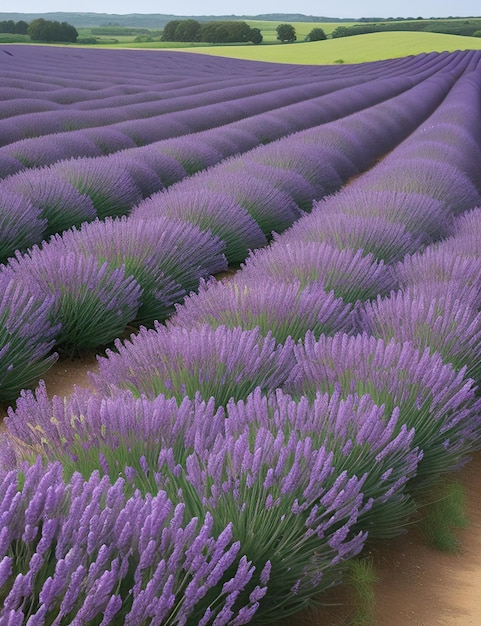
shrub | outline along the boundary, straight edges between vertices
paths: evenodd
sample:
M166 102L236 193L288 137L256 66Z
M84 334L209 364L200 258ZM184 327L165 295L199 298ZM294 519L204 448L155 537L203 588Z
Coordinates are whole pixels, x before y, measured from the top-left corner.
M191 294L177 310L176 314L167 324L187 328L207 324L215 328L222 325L231 328L240 327L246 330L258 328L263 335L270 333L280 343L286 342L289 337L295 340L302 339L309 329L317 336L322 333L331 333L351 328L350 312L352 308L331 292L325 292L321 284L312 284L302 289L297 281L284 282L261 279L246 283L237 278L226 283L212 282L200 290L198 294Z
M312 401L318 392L340 392L344 397L354 393L360 396L367 393L377 405L385 407L388 416L397 406L400 411L398 430L402 423L415 430L413 445L419 447L424 453L411 487L421 487L437 481L441 475L458 468L479 445L479 435L481 426L475 381L466 377L466 367L457 372L450 364L444 363L439 353L430 354L430 347L418 350L413 343L387 339L383 340L364 334L353 336L338 334L332 337L322 336L317 340L308 333L304 342L295 346L296 365L292 369L285 387L288 393L307 395Z
M32 291L39 300L53 298L51 309L51 319L62 326L55 338L57 347L71 356L82 351L107 345L122 333L129 322L136 318L142 292L137 282L131 276L126 275L124 266L113 268L106 262L102 263L94 256L85 256L77 251L65 252L55 247L46 246L43 250L32 249L25 257L10 261L9 268L14 268L14 275L29 282Z
M0 402L7 402L13 400L21 389L30 385L38 380L39 376L46 372L57 359L57 354L52 352L55 337L60 327L51 323L51 310L53 303L53 297L37 298L24 281L14 279L6 272L1 272L0 277Z
M176 327L168 329L156 322L154 330L141 329L139 333L122 343L119 339L115 343L116 351L108 350L105 357L98 358L99 374L91 374L93 386L103 393L111 393L116 389L129 389L139 396L143 395L152 398L162 393L177 398L180 402L185 395L193 399L198 392L207 401L212 395L219 406L225 405L231 398L240 399L246 397L257 385L267 390L280 386L287 376L292 363L291 343L287 342L285 346L279 347L270 333L264 338L258 329L253 330L231 329L221 326L214 329L206 325L191 329Z
M199 191L182 191L180 189L176 192L157 194L145 200L134 208L131 213L132 217L147 219L153 219L165 217L189 222L203 230L211 233L224 242L224 253L229 263L233 264L238 263L245 259L250 249L261 247L267 243L265 236L257 223L244 208L228 195L207 190Z
M0 262L5 262L9 257L13 256L17 249L24 249L33 244L38 243L42 240L44 231L46 226L46 219L42 218L42 212L40 208L33 205L29 199L21 195L13 193L7 189L0 189Z

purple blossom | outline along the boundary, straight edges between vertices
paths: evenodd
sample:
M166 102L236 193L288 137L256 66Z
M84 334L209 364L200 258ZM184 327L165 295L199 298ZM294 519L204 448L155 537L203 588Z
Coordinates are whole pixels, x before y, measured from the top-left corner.
M263 338L258 329L245 331L240 328L229 329L222 325L215 329L205 326L193 329L173 328L169 330L157 323L152 330L141 329L139 333L123 343L116 341L116 352L108 350L106 358L99 358L99 373L91 375L92 384L100 391L109 393L118 388L130 389L140 396L155 397L161 393L181 399L186 395L193 399L198 391L206 400L213 396L218 405L223 405L232 397L241 398L257 386L269 389L277 387L285 380L291 361L291 345L288 341L285 346L278 347L270 334Z
M258 328L264 336L270 332L281 344L290 336L293 340L302 339L309 329L317 335L323 332L328 333L351 329L350 315L351 307L340 298L336 298L333 291L326 293L320 285L312 284L302 289L299 282L293 281L288 283L279 281L259 280L243 283L240 275L232 281L222 282L213 281L202 286L198 294L191 294L177 310L176 315L168 321L168 327L181 326L186 329L206 324L215 328L221 325L231 328L240 327L246 330Z
M423 458L419 466L416 482L432 480L441 473L451 471L467 460L477 445L480 428L478 402L475 395L476 388L473 380L466 377L466 367L458 373L450 364L445 364L439 353L431 354L429 346L421 350L411 343L372 337L364 334L351 337L341 333L332 337L322 336L316 341L312 335L308 335L304 343L294 347L296 363L286 384L287 391L315 398L318 391L334 393L339 390L344 396L354 393L360 395L368 393L375 402L390 413L398 406L400 415L396 432L400 433L402 423L415 430L413 444L422 450ZM450 440L448 450L444 445L448 431Z
M24 249L31 245L38 243L42 240L43 235L47 222L42 216L42 212L39 207L34 205L29 199L17 193L14 193L3 185L0 189L0 261L3 262L14 255L16 249Z
M250 249L261 247L266 244L266 238L256 221L249 214L246 209L236 202L231 196L206 190L180 191L156 194L136 206L131 213L132 217L148 219L168 218L190 222L205 231L209 231L223 241L225 245L225 256L230 263L237 263L244 260Z
M141 200L142 196L140 189L132 176L128 174L126 168L115 162L113 158L92 159L86 158L79 158L60 162L52 167L53 171L64 180L68 182L82 194L87 195L91 200L99 218L126 214L132 206Z
M156 219L128 218L93 222L84 225L80 231L67 231L61 238L57 238L51 245L77 250L89 256L93 255L115 267L125 266L126 275L132 275L143 290L141 306L135 322L151 325L155 319L162 320L172 312L174 303L178 301L188 292L198 287L200 279L227 269L226 260L222 252L223 242L208 232L202 231L195 225L164 217Z
M455 283L439 284L430 282L413 285L402 291L394 292L388 297L364 304L364 310L361 314L361 326L368 332L387 341L393 338L401 342L409 341L418 349L422 351L429 349L432 353L439 352L446 363L451 363L457 371L465 370L466 374L476 380L480 380L481 372L480 366L481 354L481 315L474 307L477 291L460 301L460 294Z
M10 266L14 271L14 275L29 282L32 291L40 301L44 299L48 300L52 298L51 315L61 326L56 338L58 348L71 354L79 351L107 344L120 334L129 322L135 319L140 305L141 289L132 276L126 275L125 267L111 268L107 262L100 264L95 256L85 256L79 251L65 253L56 246L46 246L41 249L35 248L23 257L11 261Z
M97 215L91 199L86 195L81 193L70 184L53 171L48 169L25 171L7 179L4 183L4 187L17 194L21 194L35 206L41 209L41 217L47 220L43 238L74 226L79 225L83 222L93 220ZM28 245L32 245L39 242L33 236Z
M362 249L365 255L371 254L376 260L391 263L399 261L407 254L416 252L423 243L424 235L417 235L408 230L403 224L390 221L386 218L381 216L366 217L339 213L335 210L335 204L321 202L315 204L311 214L299 221L283 235L283 243L298 242L307 242L326 243L341 250L346 249L358 250Z
M284 245L284 237L281 236L268 248L255 251L247 258L241 272L238 276L248 284L262 277L276 281L292 282L299 281L303 287L316 283L320 284L326 292L333 291L337 297L342 297L344 301L354 303L360 300L366 300L388 292L397 285L392 269L381 261L377 263L372 254L364 254L363 250L341 249L326 242L319 243L311 242L297 242L292 239Z
M456 215L464 211L481 205L481 197L474 184L468 176L454 164L427 159L413 158L396 158L394 154L362 177L362 181L357 182L365 189L372 189L398 191L408 193L418 193L430 196L445 203L450 211Z
M29 386L57 360L57 354L52 354L52 350L59 327L51 323L51 313L54 299L50 296L37 297L23 280L16 280L7 274L0 274L0 400L9 401L15 398L21 388Z

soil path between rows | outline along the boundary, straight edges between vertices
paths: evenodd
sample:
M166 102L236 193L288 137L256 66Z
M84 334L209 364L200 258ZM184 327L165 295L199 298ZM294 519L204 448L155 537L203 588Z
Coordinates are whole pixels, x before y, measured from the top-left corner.
M403 536L370 547L367 552L372 559L379 581L375 586L376 610L374 626L481 626L481 453L455 475L465 487L467 500L467 516L470 522L468 527L459 532L461 546L458 552L453 554L440 552L426 545L417 528L413 525ZM349 589L342 586L322 595L323 606L279 622L277 626L341 626L349 624L353 614L355 600ZM87 387L89 383L88 372L96 370L96 357L93 353L80 360L72 361L61 360L43 377L50 395L68 396L75 385Z

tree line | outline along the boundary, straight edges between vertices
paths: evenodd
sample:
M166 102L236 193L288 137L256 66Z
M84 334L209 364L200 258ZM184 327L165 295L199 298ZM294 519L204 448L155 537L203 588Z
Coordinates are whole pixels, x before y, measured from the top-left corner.
M77 41L78 33L75 27L65 22L46 20L42 18L32 20L29 24L22 20L15 22L12 20L5 20L0 22L0 33L4 33L28 35L32 41L51 42L69 42L74 43Z
M217 43L245 43L250 42L257 44L262 43L262 35L259 28L251 28L246 22L238 20L234 21L211 21L202 23L193 19L179 20L172 20L165 25L161 40L167 42L194 42Z
M481 29L481 19L455 20L428 20L419 18L413 21L391 22L369 23L358 24L350 26L338 26L332 33L332 38L337 38L377 32L398 31L414 31L429 32L467 36L479 36L478 34Z

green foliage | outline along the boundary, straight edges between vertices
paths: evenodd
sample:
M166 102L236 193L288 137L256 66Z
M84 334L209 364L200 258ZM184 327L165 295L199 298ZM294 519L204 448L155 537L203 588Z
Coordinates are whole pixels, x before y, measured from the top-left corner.
M276 28L277 34L277 39L282 42L286 42L290 43L296 41L297 37L296 36L296 32L294 26L291 24L281 24Z
M252 42L257 44L262 42L262 35L259 28L251 28L246 22L238 20L224 21L212 21L201 23L193 19L183 19L179 20L171 20L165 27L161 39L162 41L181 42L230 43L243 43Z
M311 41L319 41L326 40L327 38L326 34L322 28L317 27L313 29L312 29L308 35L307 34L306 40Z
M39 18L32 21L28 26L27 33L32 41L55 42L68 42L73 43L77 42L78 32L74 27L66 22L49 21L42 18Z
M465 513L465 492L463 486L458 482L439 485L434 491L429 494L429 501L422 510L424 514L420 523L420 529L423 536L430 545L443 552L456 552L461 545L455 531L466 527L470 523Z
M374 586L378 579L372 561L366 558L356 558L348 561L345 577L345 581L355 593L355 599L356 609L354 614L349 621L349 626L369 626L374 622L375 602Z
M479 30L481 26L481 19L461 20L439 20L406 20L371 23L356 24L349 26L338 26L332 33L333 38L352 36L377 32L396 31L416 31L458 35L463 36L476 36L475 32Z
M6 33L0 33L0 43L30 43L30 38L26 35Z
M0 33L4 33L25 35L27 34L28 24L23 20L16 22L12 20L4 20L0 22Z
M175 41L188 42L192 42L199 41L200 37L201 27L200 23L198 21L191 19L186 20L180 20L180 21L175 30Z

